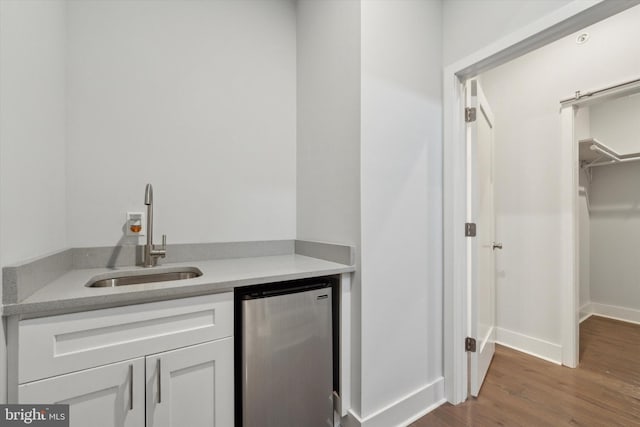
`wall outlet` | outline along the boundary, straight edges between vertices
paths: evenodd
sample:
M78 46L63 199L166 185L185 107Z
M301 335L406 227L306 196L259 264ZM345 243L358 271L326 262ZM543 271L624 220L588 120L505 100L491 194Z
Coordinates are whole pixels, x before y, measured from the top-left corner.
M146 231L146 217L144 212L126 212L125 234L128 236L144 236Z

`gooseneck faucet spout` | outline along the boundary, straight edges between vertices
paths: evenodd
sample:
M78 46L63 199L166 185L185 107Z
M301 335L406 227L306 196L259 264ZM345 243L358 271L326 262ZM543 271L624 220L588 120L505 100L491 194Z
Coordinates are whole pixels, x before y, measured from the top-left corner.
M152 205L153 201L153 191L152 186L151 184L147 184L145 190L145 205Z
M166 235L163 235L162 240L162 246L157 249L153 243L153 189L151 184L146 184L144 205L147 205L147 235L146 244L144 248L144 267L151 267L155 266L157 262L157 258L166 256Z

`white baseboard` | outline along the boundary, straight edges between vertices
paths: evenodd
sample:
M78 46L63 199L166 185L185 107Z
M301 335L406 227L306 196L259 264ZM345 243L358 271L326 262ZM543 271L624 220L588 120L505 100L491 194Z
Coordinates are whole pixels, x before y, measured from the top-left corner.
M496 343L528 354L548 361L560 365L562 360L562 346L557 344L542 340L502 328L496 328Z
M590 317L593 313L592 305L590 302L581 306L579 310L579 323L581 323Z
M341 427L405 427L438 407L446 402L444 394L444 378L440 377L435 381L410 394L364 418L362 418L350 411L348 415L342 419Z
M631 323L640 324L640 310L617 306L603 304L592 302L590 303L591 309L591 314Z

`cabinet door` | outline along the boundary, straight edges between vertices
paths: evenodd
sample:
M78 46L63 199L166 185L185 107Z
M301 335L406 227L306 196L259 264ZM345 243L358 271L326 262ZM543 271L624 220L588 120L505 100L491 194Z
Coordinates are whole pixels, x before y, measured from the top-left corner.
M147 427L153 427L232 427L234 422L233 388L233 337L147 356L146 361L146 371Z
M130 360L23 384L18 387L19 403L44 404L69 404L70 427L145 427L145 390L144 386L145 376L144 357Z

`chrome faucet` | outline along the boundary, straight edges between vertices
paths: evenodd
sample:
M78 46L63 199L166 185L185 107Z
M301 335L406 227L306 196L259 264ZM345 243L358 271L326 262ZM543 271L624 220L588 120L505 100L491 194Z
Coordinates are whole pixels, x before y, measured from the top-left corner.
M151 267L155 266L157 262L157 258L166 256L166 235L163 234L162 239L162 247L157 249L153 243L153 190L151 184L146 184L144 205L147 205L147 237L146 244L144 248L144 267Z

